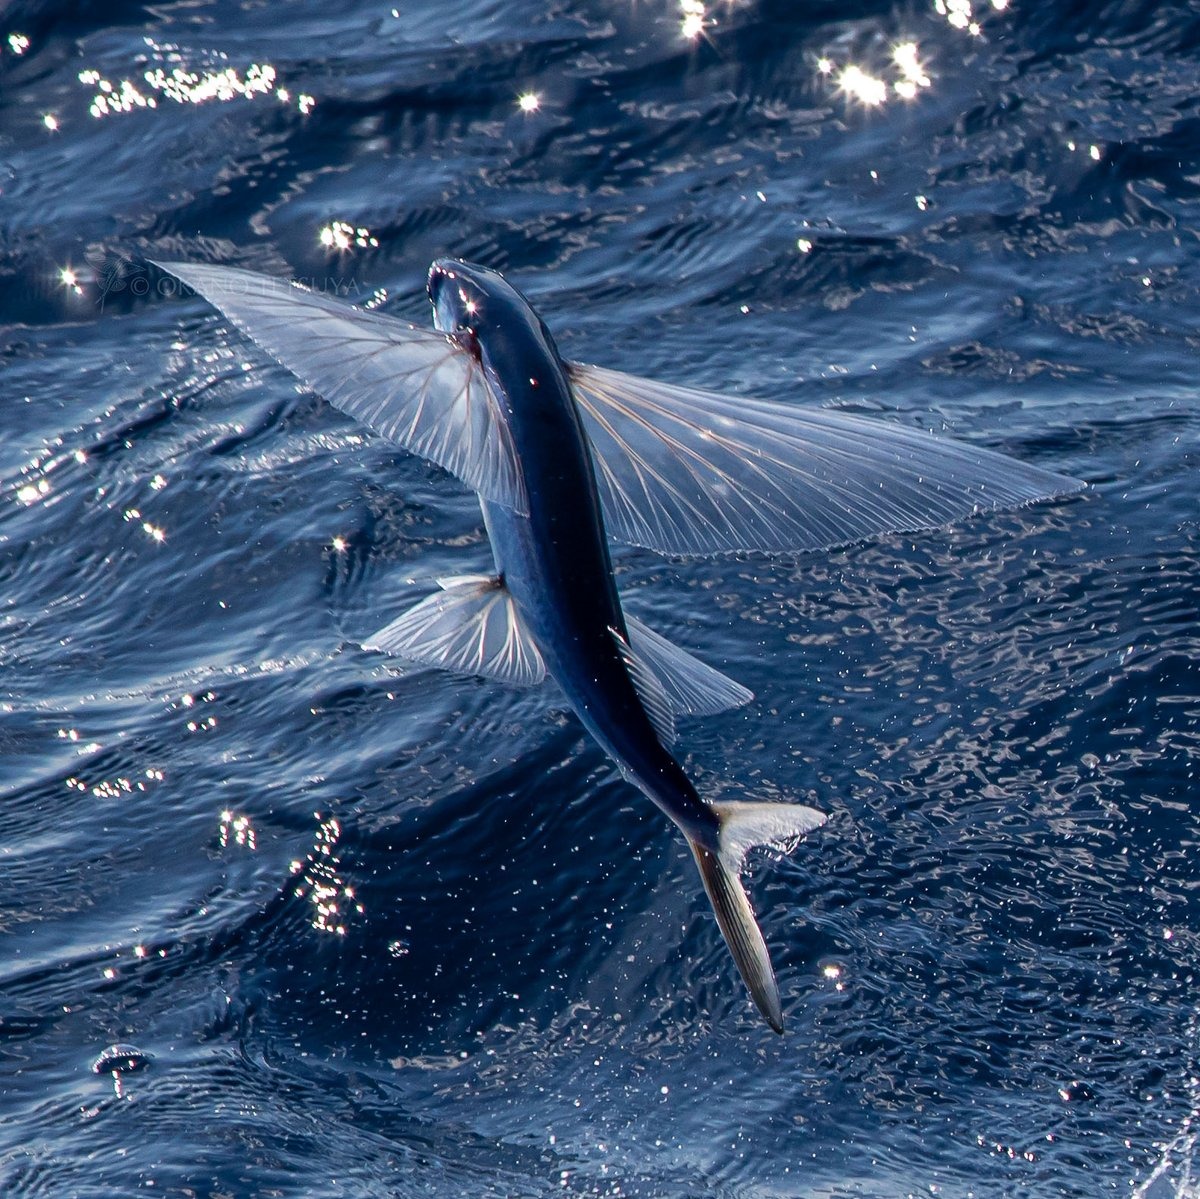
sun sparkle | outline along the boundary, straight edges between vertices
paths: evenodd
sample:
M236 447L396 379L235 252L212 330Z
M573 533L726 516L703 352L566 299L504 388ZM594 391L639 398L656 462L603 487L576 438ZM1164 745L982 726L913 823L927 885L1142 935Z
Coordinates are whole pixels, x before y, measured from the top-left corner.
M694 40L703 34L705 28L708 23L706 11L701 0L679 0L679 6L681 13L681 30L683 37L689 40Z
M328 249L345 252L355 248L377 248L379 244L378 240L367 227L355 226L340 220L334 220L320 229L318 237L320 244Z
M852 98L857 100L869 107L877 106L885 102L887 97L887 85L883 80L868 74L855 64L848 64L838 75L838 88Z
M930 88L931 81L919 59L918 45L914 42L908 41L896 45L892 52L893 61L902 76L901 81L895 85L896 92L906 98L913 98L918 88Z

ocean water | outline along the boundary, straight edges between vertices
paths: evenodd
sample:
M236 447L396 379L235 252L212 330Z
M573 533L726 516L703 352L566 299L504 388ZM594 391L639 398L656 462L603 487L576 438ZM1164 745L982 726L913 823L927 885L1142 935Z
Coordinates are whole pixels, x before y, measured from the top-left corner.
M860 5L593 0L373 4L17 1L0 6L0 1188L5 1199L573 1196L890 1199L906 1196L1193 1198L1200 1193L1196 773L1200 757L1200 399L1200 16L1190 3L875 3ZM625 548L616 563L630 610L753 688L754 705L683 728L684 759L706 795L805 798L831 818L788 857L758 856L750 885L779 974L789 1032L776 1038L755 1015L720 939L683 843L584 734L558 694L415 670L359 647L442 576L485 570L490 559L474 498L444 473L366 434L262 358L212 310L134 265L141 255L230 263L308 283L424 324L427 263L448 254L500 268L530 295L568 355L663 379L928 428L1087 479L1083 496L821 554L677 561Z

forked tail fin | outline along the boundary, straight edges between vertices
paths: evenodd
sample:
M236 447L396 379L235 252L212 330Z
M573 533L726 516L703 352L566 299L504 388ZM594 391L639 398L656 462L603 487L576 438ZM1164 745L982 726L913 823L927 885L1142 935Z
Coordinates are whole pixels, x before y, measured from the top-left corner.
M726 802L710 805L720 820L715 848L689 838L690 845L719 926L755 1004L775 1032L783 1033L780 997L769 953L739 875L747 852L755 845L783 845L822 825L827 816L804 805L766 803Z

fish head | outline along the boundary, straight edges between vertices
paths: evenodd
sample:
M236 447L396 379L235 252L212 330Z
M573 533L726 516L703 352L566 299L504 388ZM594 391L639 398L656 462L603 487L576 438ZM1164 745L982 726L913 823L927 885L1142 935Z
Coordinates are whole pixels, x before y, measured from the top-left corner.
M432 264L429 271L427 287L433 310L435 327L442 332L468 342L474 339L480 329L495 319L493 299L499 289L508 290L508 285L499 274L486 268L451 259L439 259Z
M452 259L439 259L429 268L428 287L436 328L454 341L479 363L494 393L504 397L506 409L536 417L539 412L562 407L571 401L565 370L550 333L525 296L495 270Z
M548 345L552 345L549 332L526 298L497 271L475 264L447 258L437 260L430 266L427 287L433 310L435 328L460 341L477 356L490 345L508 345L529 336Z

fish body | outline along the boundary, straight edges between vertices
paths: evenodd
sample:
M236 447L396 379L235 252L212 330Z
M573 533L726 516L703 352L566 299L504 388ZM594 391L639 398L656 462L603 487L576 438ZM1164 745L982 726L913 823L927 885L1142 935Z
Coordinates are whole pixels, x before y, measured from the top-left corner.
M495 573L439 579L440 589L367 639L363 645L430 666L526 686L552 675L585 727L624 774L676 824L688 842L723 936L755 1003L773 1030L782 1031L782 1008L768 952L740 878L746 851L760 844L788 844L825 822L824 814L800 803L712 802L700 796L673 753L676 715L709 715L750 701L752 693L623 612L608 547L611 538L673 555L814 550L893 532L935 527L982 510L1018 506L1082 489L1078 481L986 449L935 438L919 430L836 411L719 395L562 360L548 329L524 296L495 271L445 259L432 266L428 282L436 329L424 329L244 270L197 264L165 264L161 267L206 298L259 346L325 399L381 436L447 469L478 493L495 561Z
M439 329L460 339L478 357L489 384L504 410L529 499L528 515L486 499L481 505L497 570L545 664L582 723L623 772L688 835L714 840L718 822L670 751L664 747L632 679L624 648L630 638L615 581L587 436L571 392L566 369L548 330L524 297L496 272L460 262L437 262L430 270L429 289Z

